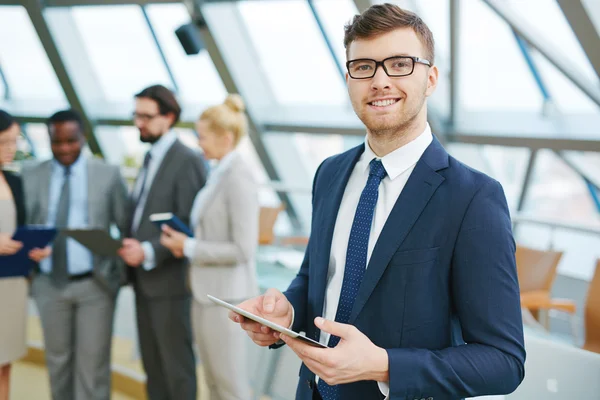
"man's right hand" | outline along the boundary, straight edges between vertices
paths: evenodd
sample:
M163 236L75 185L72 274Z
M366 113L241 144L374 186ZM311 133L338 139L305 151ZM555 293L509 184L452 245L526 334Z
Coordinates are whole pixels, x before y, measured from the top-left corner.
M291 304L287 299L280 291L270 288L265 294L245 301L237 306L238 307L286 328L290 327L292 323L293 313L293 308ZM253 341L260 346L268 346L275 343L279 340L279 333L259 323L244 317L230 310L229 317L232 321L239 323Z

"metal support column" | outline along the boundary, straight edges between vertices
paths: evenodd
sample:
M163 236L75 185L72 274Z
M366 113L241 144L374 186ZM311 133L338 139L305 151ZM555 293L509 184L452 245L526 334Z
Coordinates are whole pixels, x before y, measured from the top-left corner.
M460 106L459 99L459 74L460 40L460 18L461 4L460 0L450 0L450 90L449 107L450 111L449 116L449 123L450 127L454 126Z
M94 125L90 118L82 102L68 73L59 51L43 14L43 6L38 0L23 0L23 5L26 9L43 47L53 68L65 94L72 108L80 113L83 120L84 128L90 149L95 154L102 155L101 149L94 135Z
M556 0L576 36L598 77L600 77L600 33L594 24L582 0Z
M164 53L148 14L145 6L141 4L140 8L152 37L165 68L169 76L173 90L177 93L179 93L179 89L176 80Z
M335 63L338 72L345 86L346 83L345 70L342 66L342 64L335 53L333 46L325 30L324 25L319 15L319 13L313 0L307 0L309 6L321 33L330 54Z
M247 99L253 96L259 96L268 97L272 96L266 83L262 81L259 67L255 61L242 64L246 66L246 84L251 84L253 88L245 87L252 90L241 91L238 82L242 78L234 79L234 72L229 66L226 60L226 56L218 45L214 35L204 16L204 2L199 0L191 0L185 2L192 19L197 26L202 36L203 41L215 67L225 87L229 93L239 93ZM249 137L271 181L280 181L280 176L262 138L263 129L254 116L253 105L260 101L256 98L257 102L247 101L247 112L249 124ZM292 203L289 194L278 192L278 196L283 204L293 226L298 231L302 231L302 224ZM241 32L229 31L230 36L237 37ZM236 25L236 29L240 30L243 24L236 24L229 20L229 23ZM233 19L238 18L232 9ZM244 56L236 51L238 57ZM234 3L229 7L237 7ZM250 51L247 46L244 51Z
M0 80L2 84L4 87L4 96L3 96L5 100L10 100L11 97L10 92L10 88L7 80L1 65L0 66Z
M522 186L521 193L517 205L517 211L522 211L525 201L528 190L530 186L536 159L538 153L538 149L532 149L531 152Z

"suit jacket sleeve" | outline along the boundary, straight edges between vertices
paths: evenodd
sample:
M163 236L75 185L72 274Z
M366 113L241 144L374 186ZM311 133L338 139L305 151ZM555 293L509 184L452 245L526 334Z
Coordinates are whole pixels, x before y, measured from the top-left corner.
M222 221L229 225L232 236L232 241L211 241L201 240L195 242L193 259L198 261L198 265L206 264L211 265L234 266L241 264L247 264L252 261L258 241L258 217L259 211L257 187L252 177L240 171L232 171L227 177L228 183L222 188L228 191L227 198L228 221Z
M206 181L207 172L201 157L193 152L183 164L177 173L173 196L174 198L174 209L173 213L184 223L188 226L190 225L190 214L196 194L204 185ZM160 244L160 234L157 234L154 238L149 241L154 251L155 256L154 263L155 267L160 267L168 259L173 257L171 251Z
M122 176L118 167L114 168L114 173L112 181L111 196L112 221L116 224L119 229L121 236L125 236L128 228L127 226L128 222L128 200L127 187L124 179Z
M519 291L515 261L515 244L512 235L510 217L503 191L499 183L491 180L474 195L464 217L454 249L451 281L454 307L461 326L464 345L437 350L415 349L387 349L389 359L390 399L419 398L460 398L511 393L523 380L525 355Z
M3 173L12 193L14 200L16 210L17 214L17 226L23 226L26 222L26 211L24 195L23 183L21 177L15 175L8 171L4 171Z

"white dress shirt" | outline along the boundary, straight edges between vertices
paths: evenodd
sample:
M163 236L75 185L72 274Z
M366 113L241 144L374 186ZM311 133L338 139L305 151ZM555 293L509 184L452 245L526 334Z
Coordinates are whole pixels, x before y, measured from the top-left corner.
M152 146L149 150L151 157L147 170L141 172L148 175L145 176L144 192L143 192L134 213L132 228L135 232L139 226L147 199L150 190L154 179L166 154L178 138L174 131L170 131L165 134L156 142ZM142 265L145 270L152 270L155 266L155 256L153 246L148 242L142 242L141 245L144 252L144 261ZM134 198L138 198L144 178L142 175L137 181L133 191Z
M235 159L239 156L238 152L235 150L224 156L212 170L205 185L198 193L195 198L190 215L190 226L193 232L198 220L200 211L204 206L206 201L217 187L223 174ZM184 245L184 255L190 260L194 257L197 238L186 238Z
M361 194L367 182L370 169L369 163L375 158L381 159L387 174L379 186L378 198L374 212L368 245L367 266L375 245L387 219L399 196L407 182L416 164L432 141L432 134L428 123L424 132L414 140L381 158L377 157L365 139L365 150L352 171L341 202L333 234L323 312L323 318L334 321L338 305L342 287L349 237L354 217ZM386 397L389 393L389 384L378 382L380 390ZM330 334L322 331L320 337L320 342L327 345Z

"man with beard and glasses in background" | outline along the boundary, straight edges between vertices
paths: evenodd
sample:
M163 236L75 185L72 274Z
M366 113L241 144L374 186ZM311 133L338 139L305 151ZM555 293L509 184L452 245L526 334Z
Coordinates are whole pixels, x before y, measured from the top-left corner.
M284 294L272 288L264 295L245 301L239 306L307 336L331 348L321 349L278 333L234 313L229 313L258 345L278 347L280 338L303 360L296 397L300 400L449 399L511 393L524 378L525 354L519 290L515 261L515 247L508 208L502 186L495 180L458 162L446 152L427 124L427 98L435 92L439 74L434 62L433 35L421 18L392 4L375 5L356 17L345 27L348 91L353 108L367 129L365 143L324 161L317 170L313 186L311 234L301 269Z
M161 229L149 220L149 216L155 213L172 213L187 225L195 196L205 183L207 174L202 156L180 142L172 128L179 119L181 109L173 93L162 85L154 85L143 90L135 96L135 109L133 120L140 133L140 141L151 144L133 188L130 211L129 234L119 253L128 266L128 275L134 287L139 341L142 361L147 377L146 385L149 400L195 400L197 391L196 374L190 316L191 294L187 281L189 264L186 258L175 258L169 250L160 244Z

